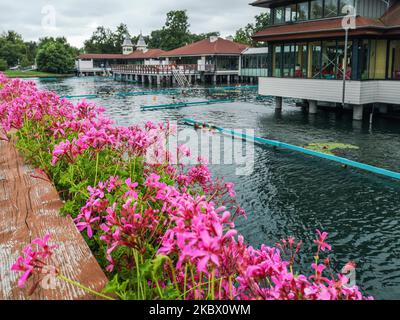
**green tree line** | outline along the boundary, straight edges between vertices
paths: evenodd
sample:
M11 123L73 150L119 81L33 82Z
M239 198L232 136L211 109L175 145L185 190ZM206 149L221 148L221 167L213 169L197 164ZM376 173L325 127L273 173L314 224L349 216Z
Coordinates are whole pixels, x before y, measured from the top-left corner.
M39 71L58 73L66 73L71 72L74 68L74 61L76 57L80 52L92 53L122 53L122 44L126 36L130 37L134 45L138 40L139 36L131 36L126 24L121 23L114 31L101 25L95 30L90 38L84 42L83 48L79 49L72 47L64 37L52 38L54 37L43 38L36 42L27 42L23 40L22 36L14 31L7 31L0 35L0 72L12 67L19 66L23 68L36 63ZM162 28L152 31L149 35L144 37L150 49L151 48L159 48L167 51L213 36L220 36L219 32L215 32L196 34L191 32L189 20L186 10L175 10L167 13L165 24ZM269 22L270 17L268 12L255 16L255 23L250 23L236 31L234 41L254 46L258 45L252 39L253 35L264 28Z

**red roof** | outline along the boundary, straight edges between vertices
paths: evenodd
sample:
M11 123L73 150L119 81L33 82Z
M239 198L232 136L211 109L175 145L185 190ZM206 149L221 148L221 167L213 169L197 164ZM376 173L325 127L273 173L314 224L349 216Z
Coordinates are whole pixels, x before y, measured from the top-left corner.
M308 39L322 37L332 37L345 34L342 25L342 18L335 19L330 19L314 21L308 21L300 23L279 25L269 27L253 35L255 40L264 41L286 40L299 39ZM385 27L384 23L378 20L358 16L356 19L356 24L357 28L354 30L349 30L351 35L367 34L371 35L376 34L380 34Z
M240 55L248 46L218 37L215 41L210 40L210 38L205 39L167 52L162 55L164 57L189 56L212 55Z
M121 60L142 59L151 59L160 57L166 51L164 51L160 49L150 49L146 51L137 50L128 55L118 54L82 54L78 56L78 59L110 59Z
M308 21L297 23L270 26L263 30L255 34L253 38L258 41L271 41L294 40L335 37L344 35L344 30L342 26L342 17L338 18L313 21ZM398 2L389 9L381 19L372 19L367 17L359 16L356 17L356 29L350 31L350 35L379 35L388 34L386 35L397 33L400 28L400 3Z

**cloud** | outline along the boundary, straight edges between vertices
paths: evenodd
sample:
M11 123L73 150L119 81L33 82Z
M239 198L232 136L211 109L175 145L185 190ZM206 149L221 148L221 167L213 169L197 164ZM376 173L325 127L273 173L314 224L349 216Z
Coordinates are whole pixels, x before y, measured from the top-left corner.
M0 5L0 32L8 30L14 30L23 35L25 40L36 40L45 36L65 36L74 46L81 47L85 39L89 38L98 25L102 25L113 29L121 22L127 24L131 34L138 34L141 30L146 35L153 30L161 28L165 22L167 12L171 10L186 9L189 16L192 33L202 33L214 31L220 31L223 36L234 34L237 29L252 21L255 15L261 13L262 9L249 6L247 0L155 0L151 1L131 0L86 0L85 2L76 0L20 0L16 1L4 1ZM47 9L54 8L55 18L55 25L51 27L52 16L53 12Z

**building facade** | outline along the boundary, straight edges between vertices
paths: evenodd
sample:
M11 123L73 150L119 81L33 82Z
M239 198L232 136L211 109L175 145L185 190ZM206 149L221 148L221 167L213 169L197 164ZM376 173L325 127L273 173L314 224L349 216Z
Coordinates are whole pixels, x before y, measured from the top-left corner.
M141 33L139 39L136 45L134 45L129 37L126 37L122 45L122 54L82 54L78 56L75 63L78 76L99 75L110 75L112 71L112 65L152 65L160 63L160 57L165 51L158 49L149 49Z
M307 100L311 114L317 112L317 106L321 101L353 109L353 119L362 120L364 107L373 105L378 106L381 112L386 112L400 103L400 1L378 0L318 0L308 1L258 0L251 5L269 9L271 14L270 26L253 36L256 41L264 42L268 48L268 74L259 78L260 94L276 96L278 108L282 103L282 97L287 97ZM346 38L346 28L349 34Z

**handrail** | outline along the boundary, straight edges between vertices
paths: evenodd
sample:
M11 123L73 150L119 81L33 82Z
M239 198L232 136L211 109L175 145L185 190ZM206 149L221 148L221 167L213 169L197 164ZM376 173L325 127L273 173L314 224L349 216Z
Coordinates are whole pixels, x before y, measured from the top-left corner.
M175 70L179 70L185 74L195 74L199 72L199 64L183 64L175 65L177 64L161 65L145 65L123 64L111 65L112 71L117 73L136 74L152 74L156 75L163 74L168 74L172 75ZM213 65L206 65L206 71L213 70Z

